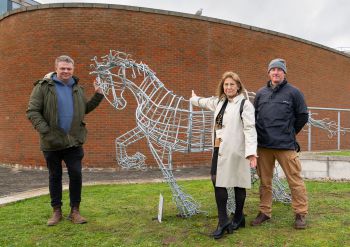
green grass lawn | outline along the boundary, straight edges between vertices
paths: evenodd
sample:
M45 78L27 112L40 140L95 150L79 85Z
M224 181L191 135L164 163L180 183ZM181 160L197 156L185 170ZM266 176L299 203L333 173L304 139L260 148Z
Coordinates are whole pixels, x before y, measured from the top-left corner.
M187 219L176 217L177 212L171 197L170 190L166 184L147 184L88 186L83 187L83 202L81 208L82 215L86 217L89 222L83 225L74 225L68 220L62 221L59 225L52 227L46 227L46 221L51 215L51 209L49 205L49 196L34 198L0 207L0 246L169 246L350 246L350 182L320 182L306 181L309 199L308 229L304 230L296 230L292 227L294 219L290 205L274 203L273 208L273 219L268 223L259 227L252 227L248 225L231 235L226 235L220 240L211 239L208 235L217 225L217 215L212 186L209 180L179 182L185 191L193 195L208 214L200 214ZM256 217L258 202L258 188L256 184L253 189L249 190L245 207L245 212L248 223ZM165 200L163 222L159 223L152 218L157 217L159 193L163 194ZM64 216L69 212L67 192L64 192Z
M336 151L324 152L318 154L320 155L336 156L350 156L350 151L348 150L344 150L342 151Z

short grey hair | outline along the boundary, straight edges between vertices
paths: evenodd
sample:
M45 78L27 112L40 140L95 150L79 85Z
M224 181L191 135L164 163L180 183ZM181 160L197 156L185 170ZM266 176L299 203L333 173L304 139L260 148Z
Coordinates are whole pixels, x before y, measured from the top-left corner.
M70 63L74 65L74 60L70 57L66 55L62 55L58 57L57 57L55 61L55 65L57 68L58 63L61 62L65 62Z

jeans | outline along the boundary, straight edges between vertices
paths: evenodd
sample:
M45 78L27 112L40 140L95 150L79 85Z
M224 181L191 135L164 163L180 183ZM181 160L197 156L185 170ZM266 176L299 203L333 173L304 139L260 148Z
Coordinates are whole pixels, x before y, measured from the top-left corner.
M64 161L66 165L68 171L69 179L69 187L70 205L71 207L79 205L81 201L82 179L82 160L84 156L84 151L82 147L73 147L65 149L56 151L45 151L43 152L47 165L49 172L49 188L51 200L51 207L58 207L62 206L62 161Z

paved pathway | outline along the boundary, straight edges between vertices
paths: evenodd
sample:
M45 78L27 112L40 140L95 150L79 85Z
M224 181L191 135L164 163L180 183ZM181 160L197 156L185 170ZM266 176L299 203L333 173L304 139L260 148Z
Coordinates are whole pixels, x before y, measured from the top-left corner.
M41 170L37 169L19 168L11 166L0 165L0 205L28 198L45 194L48 194L48 171L45 169ZM83 185L102 184L125 183L160 182L164 181L161 171L158 169L149 169L146 171L125 171L127 170L118 171L115 169L83 169ZM185 168L179 168L174 171L174 175L177 180L198 179L205 179L209 178L210 168L206 166L201 167ZM64 188L67 188L68 180L68 175L65 170L63 177Z

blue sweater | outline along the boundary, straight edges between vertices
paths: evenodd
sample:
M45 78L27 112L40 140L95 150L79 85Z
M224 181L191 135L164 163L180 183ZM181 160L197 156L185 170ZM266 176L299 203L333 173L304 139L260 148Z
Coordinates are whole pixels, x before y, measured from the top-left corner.
M54 74L52 78L55 83L56 95L57 95L58 115L58 123L59 127L63 129L66 134L70 131L72 121L74 112L74 108L72 91L72 87L75 83L75 81L72 77L67 84L66 84L58 79L56 74Z

